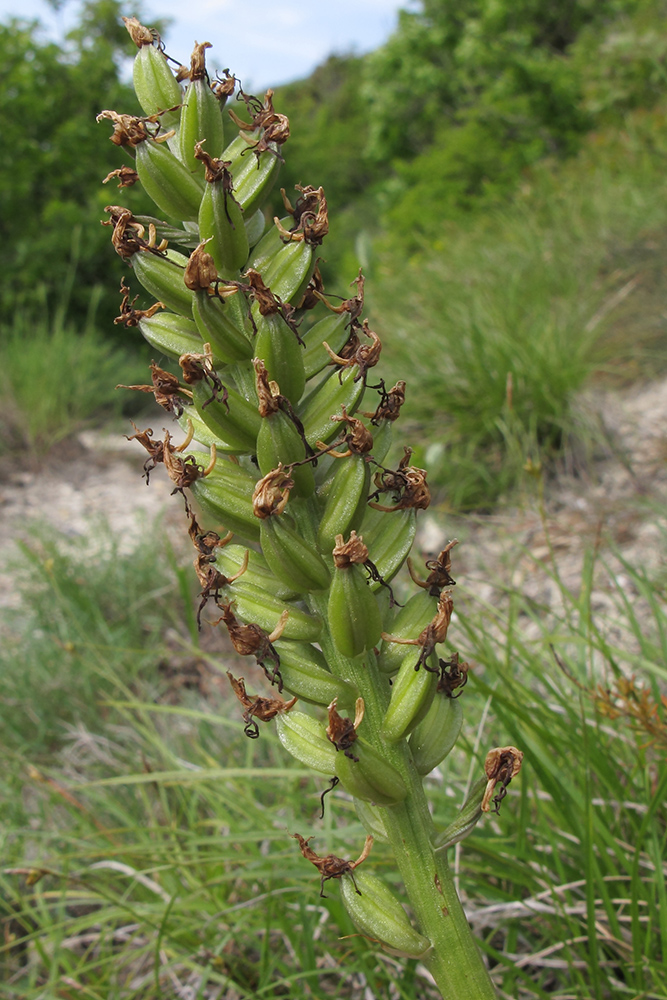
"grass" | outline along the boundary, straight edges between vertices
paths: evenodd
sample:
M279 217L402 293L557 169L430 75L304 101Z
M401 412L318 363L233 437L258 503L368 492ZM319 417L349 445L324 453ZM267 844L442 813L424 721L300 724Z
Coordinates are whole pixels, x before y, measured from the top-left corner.
M5 392L0 408L0 451L28 449L33 456L44 456L55 444L86 426L97 424L120 412L126 400L113 388L118 381L144 380L144 373L131 353L110 345L109 338L102 335L92 321L81 332L66 321L63 310L58 309L50 320L44 312L18 312L10 323L0 323L0 365L3 372Z
M179 571L164 545L149 537L129 555L89 539L66 553L56 538L33 546L20 584L34 608L5 631L1 719L3 748L0 899L5 944L0 950L4 1000L73 997L146 1000L167 995L209 998L367 996L426 1000L432 995L422 967L386 956L354 930L340 904L335 884L319 899L317 874L301 859L290 833L316 834L315 849L354 857L364 835L346 796L329 796L324 821L319 821L321 782L285 756L269 726L257 742L247 741L220 677L228 658L185 627L190 570ZM555 564L545 567L562 597L557 608L541 607L508 588L484 605L463 591L456 631L462 653L478 665L465 692L465 738L430 786L435 814L445 826L462 795L468 772L493 744L513 743L527 752L524 766L497 818L489 817L453 855L467 903L502 996L522 1000L545 998L667 997L664 865L667 720L661 695L667 671L666 585L612 555L605 561L593 553L586 559L578 593L566 590ZM615 606L608 620L597 620L593 582L602 578ZM372 862L391 879L392 864L381 844L375 845Z
M591 135L577 159L556 168L544 163L531 171L515 200L505 208L471 215L467 224L444 223L441 239L407 262L389 240L379 258L372 308L387 346L391 374L409 381L405 415L413 421L413 437L433 469L432 476L453 508L485 507L515 487L526 460L547 460L576 441L591 442L593 422L582 413L579 394L594 376L618 381L651 376L665 369L664 271L667 193L663 169L665 108L628 116L625 130Z

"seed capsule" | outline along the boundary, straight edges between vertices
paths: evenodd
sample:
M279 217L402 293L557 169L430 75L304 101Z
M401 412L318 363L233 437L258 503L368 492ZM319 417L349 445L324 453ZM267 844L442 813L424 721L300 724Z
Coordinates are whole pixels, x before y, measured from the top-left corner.
M281 462L283 466L305 459L305 449L304 444L292 420L283 411L279 410L271 415L263 418L257 438L257 459L261 473L265 476ZM307 464L292 469L291 475L295 484L295 494L307 498L314 492L315 484L312 467Z
M322 653L312 645L301 642L292 642L281 639L274 644L281 661L280 669L285 689L302 700L327 707L335 697L342 708L350 709L354 707L358 693L352 685L338 678L329 671Z
M409 744L416 769L422 775L428 774L446 758L455 744L460 732L462 723L462 710L460 700L447 697L441 692L437 692L427 713L415 727L410 737Z
M366 511L360 530L368 546L371 558L375 564L381 577L387 582L391 581L403 564L412 547L416 530L416 512L410 509L387 513L374 510L370 508ZM377 590L382 584L376 582L371 584L371 589Z
M245 300L240 293L225 299L209 294L208 290L199 290L194 293L192 313L202 340L211 344L212 350L228 364L251 358L254 350L249 338L249 333L244 314Z
M299 404L298 413L303 424L308 442L314 447L318 441L327 443L340 433L340 425L332 421L330 417L340 415L342 407L352 417L360 405L364 392L363 380L354 381L355 373L352 368L342 373L341 379L333 372L326 380L315 387Z
M389 742L396 742L412 730L427 712L434 696L437 683L437 675L424 669L414 670L414 653L404 655L401 667L392 687L391 699L381 726L382 736Z
M192 318L193 293L186 287L183 280L188 258L174 251L168 250L164 256L146 252L138 252L132 255L131 264L138 279L147 291L161 301L166 307L188 319Z
M251 475L234 463L218 458L215 468L205 477L197 480L190 487L194 499L209 513L223 524L225 528L246 539L253 541L259 541L258 522L254 515L252 504L252 497L256 481ZM195 460L202 465L209 457L195 454Z
M332 551L336 537L340 533L347 536L352 529L358 529L365 513L370 477L370 467L362 455L351 455L346 458L336 460L332 478L325 484L326 498L318 530L318 545L322 551Z
M239 393L231 387L227 390L228 397L226 403L221 399L213 398L209 385L203 379L192 387L194 405L201 418L215 434L231 448L239 453L254 453L261 420L256 409Z
M264 362L269 378L279 384L281 394L285 396L295 405L303 394L305 384L305 376L302 357L303 350L293 329L289 327L282 315L278 312L263 316L256 302L251 309L256 326L255 355Z
M437 599L431 596L425 590L421 590L414 594L398 612L385 630L393 637L404 639L417 639L423 630L432 621L437 609ZM399 670L406 654L406 647L398 643L394 643L383 640L378 659L378 666L383 673L392 674ZM413 667L416 659L413 655Z
M262 550L269 566L277 577L287 584L299 589L303 593L328 589L330 581L330 574L328 568L315 548L309 544L286 514L261 519L260 526L260 537Z
M231 176L223 166L220 175L214 179L208 179L199 207L198 220L201 241L207 241L207 249L212 255L220 275L234 278L246 263L249 252L248 236L246 231L243 211L234 196L231 186Z
M142 109L148 117L164 111L160 119L163 126L167 130L178 127L181 110L167 111L180 105L183 99L181 88L170 69L163 52L148 41L149 33L143 41L134 35L131 22L137 20L132 18L124 18L128 30L139 47L133 66L133 82L136 95Z
M179 134L178 139L179 157L188 170L195 175L203 175L203 167L194 154L196 144L205 140L207 151L211 157L219 157L225 145L224 139L223 122L220 103L213 93L208 83L205 62L205 49L210 47L209 42L196 45L191 57L190 80L181 109Z
M146 318L142 318L138 323L140 331L149 344L161 352L175 359L186 353L196 353L202 351L202 339L196 326L192 321L183 316L172 313L163 312Z
M338 650L345 656L353 658L374 647L379 640L382 630L382 621L377 601L366 582L366 575L362 566L354 564L343 568L335 567L330 590L327 614L331 636Z
M354 755L359 759L353 760L342 751L336 752L334 772L347 792L357 798L382 806L395 804L403 800L407 794L406 784L399 772L391 765L365 740L358 738L353 745Z
M170 151L165 144L149 138L136 147L136 169L143 187L148 195L163 212L178 220L196 221L203 192L199 182L177 158Z
M356 926L366 935L381 942L392 949L410 957L419 958L430 948L430 942L412 927L402 906L381 880L372 873L364 870L354 872L354 879L349 875L343 875L340 881L342 899L346 909Z
M301 712L293 710L276 717L276 728L281 743L290 754L302 763L319 772L329 776L334 775L337 752L327 738L325 728L321 722Z
M311 327L303 336L305 346L303 361L308 380L320 372L329 364L331 359L323 345L324 340L328 343L332 350L337 353L342 349L349 337L348 323L350 318L347 312L341 313L330 313Z

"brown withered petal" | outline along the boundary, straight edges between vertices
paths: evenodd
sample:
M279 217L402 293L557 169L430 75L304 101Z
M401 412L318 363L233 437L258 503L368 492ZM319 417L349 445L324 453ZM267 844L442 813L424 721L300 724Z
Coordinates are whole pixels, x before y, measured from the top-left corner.
M334 698L328 707L328 724L326 730L327 737L337 751L342 750L347 757L356 762L358 758L353 754L351 747L358 737L356 731L364 717L364 702L362 698L358 698L356 702L354 720L341 716L337 710L337 698Z
M216 79L211 85L211 89L218 100L225 101L234 91L237 81L235 76L230 74L229 69L227 68L222 71L224 75L224 79L220 78L219 73Z
M404 645L414 645L422 648L415 666L416 671L422 666L432 672L439 672L439 668L428 667L427 660L434 651L437 644L445 642L453 608L453 601L450 592L443 592L439 599L436 613L433 619L422 631L417 639L401 638L382 633L382 638L386 641Z
M153 44L153 34L150 29L142 25L136 17L121 17L130 35L133 42L140 48L144 46Z
M109 139L116 145L135 147L151 136L145 124L150 119L143 119L132 115L120 114L112 110L104 110L95 117L97 122L107 119L113 123L113 132Z
M241 655L254 655L270 682L278 684L278 692L282 691L282 678L279 671L280 663L280 657L272 644L281 636L286 624L289 612L283 612L277 625L269 635L256 623L243 624L239 622L232 610L233 601L227 604L219 604L222 615L221 621L225 624L235 649ZM266 665L267 661L274 665L270 675Z
M425 509L429 506L431 498L430 491L426 482L426 471L408 465L412 449L404 448L405 454L396 471L383 468L374 476L375 492L369 496L369 506L381 511L389 512L406 509ZM393 507L377 503L377 498L383 493L392 493Z
M481 807L483 812L493 811L498 812L500 804L507 793L507 787L511 781L520 771L524 755L523 752L512 746L491 749L488 753L485 762L485 773L488 779ZM501 785L498 792L494 795L497 785ZM492 810L492 805L496 807Z
M171 443L171 435L166 431L164 441L163 461L167 472L177 490L181 491L189 487L194 482L204 476L204 468L196 462L195 457L191 455L181 456L180 451L183 446L173 447Z
M352 530L349 539L346 543L342 534L336 535L335 540L335 546L332 553L335 566L341 569L346 568L353 564L364 564L368 559L368 547L364 544L362 536L357 536L356 530Z
M186 287L193 291L208 289L218 278L217 270L212 255L205 250L207 241L203 241L193 251L185 268L183 280Z
M150 368L152 381L152 385L124 385L120 384L115 388L122 388L154 394L156 402L168 412L172 412L178 417L182 416L183 408L180 396L187 393L181 388L178 378L171 373L159 367L155 362L151 362Z
M152 428L148 428L141 432L136 425L132 422L134 428L136 433L130 436L126 436L127 441L137 440L146 450L149 454L149 456L144 464L144 475L148 486L150 479L150 474L163 459L164 446L162 440L152 440L153 432Z
M342 406L343 414L339 416L335 415L330 418L334 422L341 422L346 424L348 429L344 435L344 440L348 446L349 450L354 454L360 455L369 453L373 447L373 437L371 433L357 417L349 417L344 406Z
M325 898L323 890L324 884L327 880L339 878L346 874L351 876L355 885L356 892L361 895L354 879L353 871L369 856L374 840L371 835L367 835L363 849L356 861L347 861L332 854L325 856L319 856L310 848L309 843L312 837L305 839L299 834L293 834L294 839L298 840L302 856L316 866L321 875L320 897Z
M135 309L134 304L139 296L137 295L130 301L130 289L125 283L124 278L121 278L120 292L123 297L121 302L120 313L114 320L115 325L121 324L128 328L132 328L137 326L141 319L152 317L158 310L165 308L162 302L156 302L146 310Z
M261 276L256 270L249 269L244 275L248 282L252 291L253 298L257 302L260 313L265 316L274 314L280 311L280 302L273 294L269 288L265 285Z
M369 328L368 321L364 320L362 327L355 321L352 327L352 334L344 353L336 354L325 341L322 345L328 353L334 363L338 365L343 369L357 365L359 370L353 381L363 380L366 385L367 371L378 363L382 347L379 336ZM371 340L371 344L365 344L359 341L356 333L359 329ZM343 375L341 371L339 378Z
M272 470L265 476L257 482L252 498L253 510L255 516L261 519L265 519L271 516L279 516L284 510L287 504L291 490L294 486L294 481L284 469L280 462L278 468Z
M258 399L258 408L260 416L264 418L269 417L280 409L280 397L279 388L276 382L270 380L263 360L259 358L253 358L253 364L256 374L256 387Z
M251 738L257 738L259 731L255 720L266 722L270 721L278 714L289 711L296 703L298 699L294 696L288 703L281 698L267 698L259 696L253 698L247 694L243 677L237 679L228 671L227 676L238 699L246 710L243 715L243 719L246 724L245 733Z
M128 166L124 165L123 166L111 172L103 179L102 183L106 184L112 179L117 178L119 182L117 186L119 189L132 186L139 180L139 176L136 170Z
M279 156L270 144L280 146L288 139L290 134L289 121L286 115L277 113L273 106L273 90L269 89L266 93L263 105L256 97L245 94L242 89L237 97L245 102L248 111L252 119L250 123L245 122L236 115L234 111L230 109L230 116L237 126L243 131L250 132L262 129L261 137L249 140L254 152L258 159L264 151L269 151Z
M191 58L189 77L191 81L207 78L207 74L205 62L205 50L212 47L210 42L199 43L195 43Z
M381 380L380 387L381 398L377 408L371 419L371 424L378 425L383 419L392 422L396 421L400 415L401 408L405 401L406 381L400 380L388 391L385 389L384 380Z
M442 589L457 584L451 575L451 551L458 543L458 538L449 541L436 558L427 560L425 566L430 571L425 581L420 580L415 572L411 559L408 557L408 568L413 582L423 589L427 589L431 596L439 597Z
M439 659L440 676L437 687L437 691L441 691L449 698L455 698L459 697L468 680L468 672L470 668L468 663L459 661L459 655L456 651L449 660ZM458 694L453 693L458 690Z

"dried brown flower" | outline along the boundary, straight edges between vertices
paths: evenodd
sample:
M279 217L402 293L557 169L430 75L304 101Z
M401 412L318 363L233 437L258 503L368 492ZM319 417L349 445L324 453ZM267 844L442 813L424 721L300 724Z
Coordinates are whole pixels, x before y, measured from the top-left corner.
M339 858L332 854L325 856L319 856L308 846L312 836L306 839L298 834L292 834L294 838L298 840L301 852L304 857L316 866L321 875L320 897L326 898L323 891L326 880L339 878L346 874L350 875L354 883L356 892L361 895L354 879L353 871L368 857L375 838L367 834L363 850L357 860L352 862Z
M508 746L489 750L485 762L485 773L488 780L481 806L483 812L493 811L498 813L500 804L507 793L507 787L511 781L520 771L524 754L514 746ZM494 797L497 785L501 786ZM496 808L491 810L492 804Z
M243 719L246 724L244 731L249 738L256 739L259 735L259 729L255 720L266 722L270 721L278 714L289 711L296 703L298 699L294 697L286 703L282 698L267 698L259 696L252 698L247 694L243 677L236 679L228 670L227 674L235 694L246 710L243 714Z

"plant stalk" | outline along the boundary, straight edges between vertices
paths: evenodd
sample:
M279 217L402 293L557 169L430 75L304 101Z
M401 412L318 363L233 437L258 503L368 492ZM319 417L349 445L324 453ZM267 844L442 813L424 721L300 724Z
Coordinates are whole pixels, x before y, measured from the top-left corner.
M409 900L422 932L432 944L432 949L422 960L433 976L444 1000L495 1000L496 993L455 889L453 876L443 852L434 853L433 842L436 833L425 796L421 777L413 766L406 740L390 745L380 736L380 726L389 701L389 686L369 655L350 660L338 652L325 627L320 642L330 668L336 675L356 685L365 702L364 736L402 774L409 792L403 802L383 808L383 816L385 827ZM311 607L326 621L326 596L315 594L310 597Z

